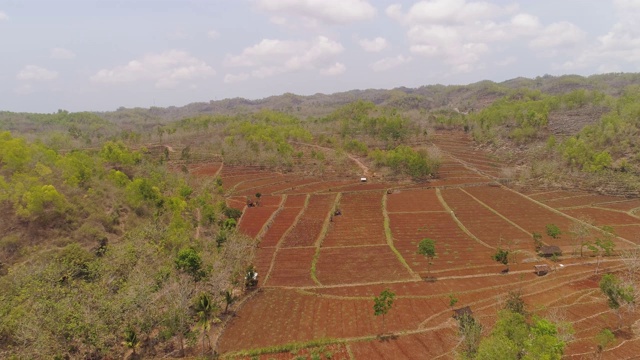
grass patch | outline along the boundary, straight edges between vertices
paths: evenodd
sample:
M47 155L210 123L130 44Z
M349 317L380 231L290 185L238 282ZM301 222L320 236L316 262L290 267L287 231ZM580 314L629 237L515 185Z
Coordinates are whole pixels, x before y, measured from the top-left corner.
M283 353L287 352L295 355L298 351L311 348L321 347L327 345L346 344L344 340L329 338L322 338L320 339L316 339L305 342L294 342L280 345L248 350L244 350L227 354L222 357L226 359L233 358L238 358L251 357L269 354Z

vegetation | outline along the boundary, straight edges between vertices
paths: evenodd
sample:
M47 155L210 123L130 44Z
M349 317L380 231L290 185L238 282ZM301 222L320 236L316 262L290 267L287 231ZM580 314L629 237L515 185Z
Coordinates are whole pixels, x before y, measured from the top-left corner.
M558 226L554 224L547 224L545 228L546 232L546 234L554 240L560 238L560 236L562 233Z
M225 245L218 249L214 241L226 216L223 211L216 210L215 184L207 182L192 183L182 175L168 172L164 166L142 152L131 150L122 142L106 141L97 149L58 152L39 141L31 142L3 131L0 135L0 205L4 216L0 219L0 259L8 271L0 279L0 349L7 355L19 353L26 357L102 357L124 352L125 348L147 352L153 350L149 347L177 336L181 340L194 334L194 311L190 305L196 294L205 291L213 303L220 301L216 295L242 281L236 276L252 261L253 241L230 230ZM210 215L198 224L196 212ZM199 238L193 237L200 226Z
M492 255L492 259L495 261L507 266L507 272L509 268L509 251L504 249L498 248L494 254Z
M622 307L634 304L635 302L635 290L632 284L627 285L622 283L621 280L612 274L604 274L599 284L600 289L607 298L607 302L610 308L615 311L619 319L619 328L622 322L622 316L620 311Z
M241 292L257 285L252 265L255 242L235 230L243 210L227 207L223 194L234 190L219 178L192 178L194 163L205 161L266 167L283 172L301 170L310 175L354 175L347 171L354 155L386 179L428 180L437 176L440 160L428 145L433 129L458 129L470 133L474 139L515 165L512 180L524 183L595 188L602 192L632 195L640 192L640 149L636 143L640 127L640 77L636 74L608 74L586 78L575 76L520 79L498 84L488 81L466 86L426 86L416 89L375 90L303 97L290 94L257 101L237 99L192 104L179 108L120 109L105 113L58 111L52 114L0 112L0 356L10 358L114 358L126 353L161 358L174 344L181 355L207 349L206 341L217 316L229 316ZM463 340L460 349L469 358L532 358L534 353L558 359L564 347L559 324L527 314L521 293L510 293L492 334L482 339L483 326L469 315L457 320ZM569 229L582 256L584 246L598 259L597 273L603 256L615 255L615 233L608 226L596 231L587 221ZM607 273L599 286L622 323L621 311L635 303L634 284ZM396 295L387 289L374 299L374 314L383 318L392 306ZM554 239L562 235L558 227L549 223L544 232L532 234L535 247L542 247L542 233ZM282 345L282 350L317 346L342 340L316 340L307 343ZM614 334L606 328L596 339L602 350L611 344ZM431 263L436 254L434 241L417 250ZM498 249L492 259L509 267L509 250ZM459 300L452 293L448 304L453 308ZM582 119L572 127L566 117ZM257 355L279 349L255 350ZM593 230L596 241L588 242ZM255 193L258 204L263 194Z
M430 268L433 259L436 255L435 241L428 238L424 238L418 245L418 254L425 256L428 260L428 276L430 276Z
M381 292L379 296L374 297L374 304L373 308L375 317L382 315L382 323L383 333L385 330L385 316L389 311L392 307L395 297L395 293L394 293L388 289L386 289Z

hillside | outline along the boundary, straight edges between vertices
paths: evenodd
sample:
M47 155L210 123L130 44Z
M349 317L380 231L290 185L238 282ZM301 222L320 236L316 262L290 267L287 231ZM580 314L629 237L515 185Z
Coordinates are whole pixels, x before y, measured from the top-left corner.
M0 343L1 358L147 358L216 355L228 358L387 358L402 354L408 358L489 358L498 344L521 354L546 354L549 358L597 356L626 359L638 353L640 315L635 308L640 220L640 74L610 74L585 77L571 75L513 79L499 83L485 81L463 86L429 85L414 89L364 90L306 96L287 94L257 100L229 99L176 107L73 113L63 110L50 114L0 112ZM418 253L420 243L428 238L435 248ZM472 317L452 318L454 308L466 314L468 305ZM378 298L386 289L388 308Z

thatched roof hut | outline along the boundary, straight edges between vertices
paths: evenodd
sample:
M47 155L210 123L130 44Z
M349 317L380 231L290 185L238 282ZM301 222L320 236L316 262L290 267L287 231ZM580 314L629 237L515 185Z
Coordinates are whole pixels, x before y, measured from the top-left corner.
M558 246L552 245L548 245L546 246L542 246L539 251L539 253L543 256L547 257L551 257L555 255L558 256L562 255L562 251L561 250Z

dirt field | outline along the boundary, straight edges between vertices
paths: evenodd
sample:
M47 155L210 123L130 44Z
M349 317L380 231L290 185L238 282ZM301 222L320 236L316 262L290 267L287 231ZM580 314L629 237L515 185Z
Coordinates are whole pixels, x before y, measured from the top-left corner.
M561 190L529 190L524 194L499 185L503 165L473 147L464 133L442 132L433 136L433 144L441 149L443 163L437 178L424 183L398 184L370 181L364 184L355 179L318 179L276 174L254 168L213 167L201 170L203 175L216 172L221 176L230 205L244 209L238 229L260 241L255 262L260 278L256 294L243 304L225 328L217 344L217 352L232 358L236 352L251 349L272 352L257 358L264 359L324 358L339 359L455 359L459 351L457 329L449 303L449 296L454 293L459 300L456 307L470 306L477 319L489 330L496 320L496 313L510 290L521 290L530 310L535 314L572 323L575 331L565 350L565 357L572 359L595 358L597 349L594 336L605 327L616 327L618 318L609 308L598 286L601 275L608 272L626 273L620 257L605 257L596 272L596 259L587 249L582 257L571 255L577 241L571 232L572 224L582 224L591 230L590 241L601 235L596 228L608 224L616 230L615 249L622 253L640 243L640 219L634 211L640 210L640 200ZM628 359L640 353L640 315L636 312L625 314L624 321L639 330L620 333L614 344L600 354L602 359ZM556 224L563 232L557 240L544 235L543 242L561 247L563 254L556 263L535 254L533 232L544 234L546 224ZM373 315L373 297L388 288L396 294L396 301L384 320ZM435 240L437 255L430 266L426 258L417 253L417 245L424 237ZM501 274L506 267L490 258L498 247L511 250L509 273ZM259 207L245 209L246 197L256 192L264 194ZM536 276L532 270L535 264L548 264L552 270L547 276Z

